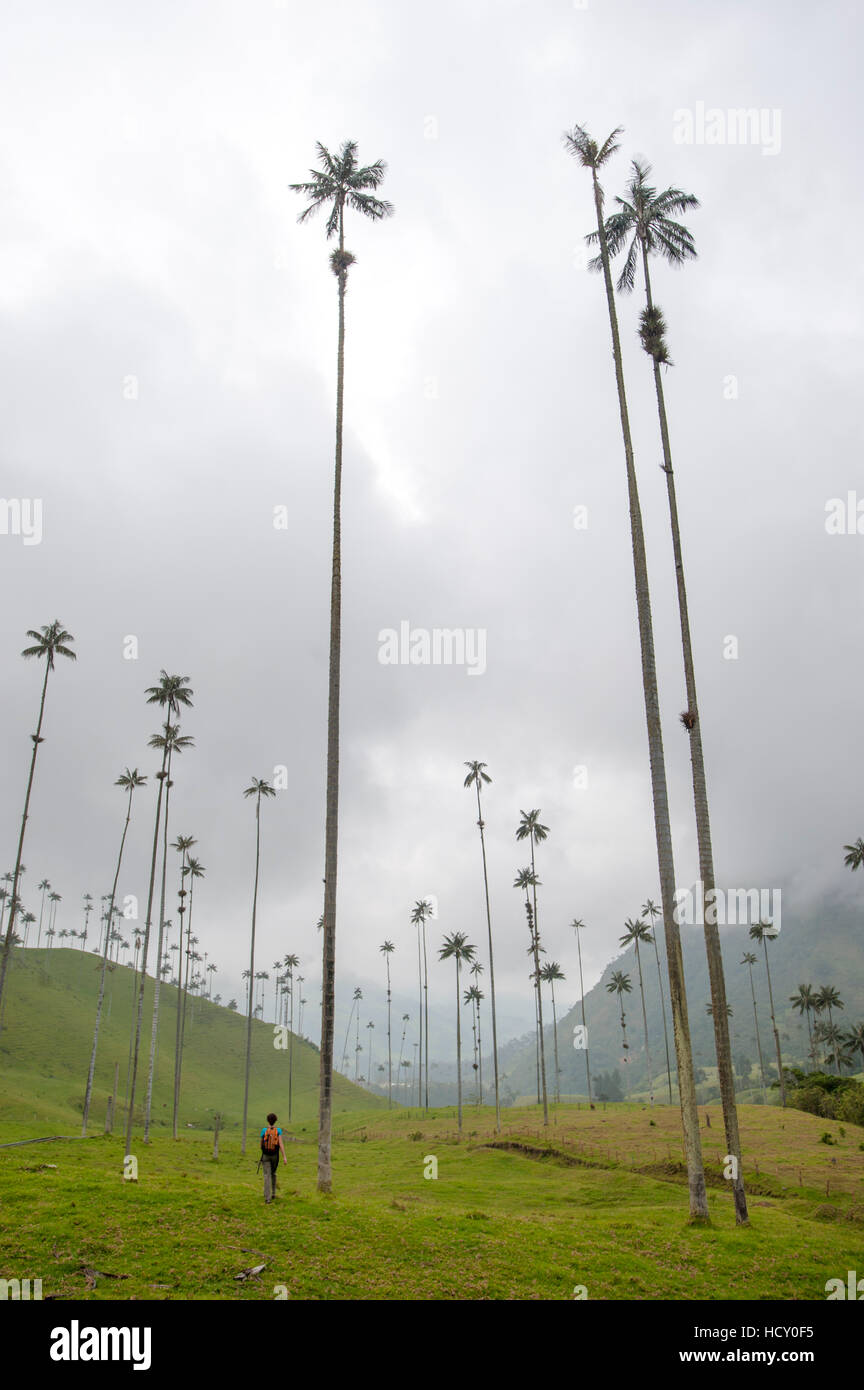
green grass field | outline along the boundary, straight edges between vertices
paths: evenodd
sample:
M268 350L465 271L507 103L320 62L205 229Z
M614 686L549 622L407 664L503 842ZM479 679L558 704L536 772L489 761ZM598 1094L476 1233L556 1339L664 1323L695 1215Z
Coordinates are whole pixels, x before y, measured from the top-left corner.
M175 990L165 990L151 1143L144 1146L138 1105L132 1150L138 1164L138 1182L123 1180L123 1130L102 1134L115 1057L127 1057L132 972L114 971L89 1137L77 1137L98 976L91 955L59 951L17 953L0 1055L0 1279L42 1279L43 1298L103 1300L572 1299L578 1285L594 1300L825 1300L825 1282L860 1266L864 1244L864 1129L773 1106L739 1106L751 1226L736 1229L723 1166L725 1148L719 1106L699 1107L712 1225L690 1226L678 1109L640 1104L553 1106L547 1130L538 1106L505 1109L500 1137L491 1110L465 1106L463 1139L457 1140L455 1111L389 1110L343 1078L336 1079L333 1148L334 1194L316 1193L317 1049L297 1044L294 1124L286 1124L287 1053L273 1048L273 1026L256 1024L248 1153L241 1157L243 1019L199 1000L189 1037L179 1141L169 1135ZM267 1208L256 1170L258 1128L272 1105L290 1136L276 1202ZM217 1109L228 1116L217 1160L213 1156L212 1115ZM263 1263L260 1275L238 1282L236 1274ZM49 1135L70 1136L42 1143L20 1142Z
M237 1135L226 1139L214 1161L211 1134L187 1133L176 1144L166 1135L133 1147L139 1164L137 1184L122 1179L122 1139L103 1136L0 1150L0 1277L42 1278L44 1296L98 1299L573 1299L575 1286L584 1285L589 1299L707 1299L824 1300L826 1281L857 1267L864 1242L864 1158L847 1134L833 1151L818 1142L827 1122L798 1113L744 1109L744 1151L760 1163L762 1177L751 1191L751 1227L735 1229L730 1197L716 1165L706 1154L712 1226L690 1227L679 1157L660 1157L661 1135L675 1131L675 1111L611 1108L604 1113L562 1108L546 1140L537 1113L508 1114L500 1141L495 1137L492 1113L468 1112L461 1143L450 1111L423 1116L372 1112L338 1131L334 1146L334 1195L322 1198L315 1190L315 1132L300 1128L280 1171L277 1201L265 1207L254 1136L243 1159ZM786 1187L771 1169L780 1152L807 1166L807 1184ZM826 1200L820 1185L838 1176L843 1162L843 1189ZM234 1276L262 1263L261 1275L239 1283ZM437 1159L437 1179L423 1175ZM775 1135L770 1120L786 1125Z

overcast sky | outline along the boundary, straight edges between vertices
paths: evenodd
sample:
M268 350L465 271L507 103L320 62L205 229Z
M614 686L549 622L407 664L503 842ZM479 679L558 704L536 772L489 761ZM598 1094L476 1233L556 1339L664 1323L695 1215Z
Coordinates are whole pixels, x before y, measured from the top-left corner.
M621 149L603 174L610 205L637 154L703 204L689 219L700 259L680 272L654 266L654 291L668 318L674 368L666 376L719 882L784 888L784 919L804 916L825 889L859 887L842 866L842 844L861 833L862 536L826 532L826 502L864 488L861 460L860 8L851 4L745 3L395 3L30 3L5 2L0 62L0 383L3 498L42 500L41 542L0 534L5 868L14 860L42 670L18 657L28 630L59 618L74 635L79 659L52 674L25 851L25 905L45 875L64 897L57 925L78 928L81 894L109 891L125 803L113 781L127 764L151 776L137 800L120 892L145 895L158 763L145 744L160 720L143 695L162 669L190 676L195 703L181 723L196 745L177 762L170 831L194 835L207 873L196 894L196 928L225 998L238 993L248 945L255 813L242 789L285 764L290 786L263 807L259 969L291 950L301 956L311 1032L319 994L336 313L323 220L297 226L302 203L287 185L307 178L316 147L356 139L363 164L384 158L395 217L374 226L349 215L346 243L356 256L347 295L342 764L337 959L340 1008L359 983L380 1026L384 1016L381 941L392 938L395 997L409 1008L417 990L412 903L434 893L441 913L430 939L461 928L487 953L476 810L462 783L466 758L489 764L486 813L502 1041L532 1024L524 915L511 881L528 858L513 836L521 809L539 808L551 834L538 852L543 942L568 975L563 1004L577 996L572 918L584 918L587 985L613 956L624 923L658 888L623 459L602 280L584 268L582 237L595 225L589 175L563 150L562 133L579 121L600 139L621 124ZM697 877L674 575L651 374L635 335L642 284L619 308L649 561L678 883ZM402 624L483 632L486 668L382 665L378 634ZM451 967L432 963L431 999L442 1021L452 1009ZM736 108L764 111L763 138L731 144ZM587 529L573 528L575 506L588 507Z

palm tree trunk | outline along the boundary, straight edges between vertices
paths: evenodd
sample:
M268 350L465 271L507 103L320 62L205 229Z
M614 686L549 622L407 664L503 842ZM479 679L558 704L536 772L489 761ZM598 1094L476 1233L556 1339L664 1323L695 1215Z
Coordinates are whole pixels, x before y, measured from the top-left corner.
M462 1087L461 1064L461 1026L460 1003L460 958L457 954L456 961L456 1010L457 1032L457 1087L458 1135L461 1136L462 1128Z
M387 972L387 1027L388 1049L388 1109L392 1108L392 1059L391 1036L391 990L389 964L389 956L385 956L385 961Z
M671 526L688 709L693 724L689 731L694 802L701 878L706 901L715 902L715 881L707 790L698 706L688 606L674 477L664 395L659 363L652 358L654 382L658 409ZM737 1224L749 1224L742 1170L742 1161L722 954L717 920L708 921L705 913L704 934L709 974L718 1073L727 1149L736 1159L732 1188ZM648 308L653 309L647 250L643 240L642 254Z
M172 1138L178 1140L180 1088L181 1084L183 1029L185 998L183 983L183 925L185 912L178 910L179 922L178 956L177 965L177 1008L175 1042L174 1091L172 1110ZM187 944L191 931L192 890L194 883L194 877L190 875L189 910L189 922L187 926ZM187 853L185 849L182 854L180 884L182 890L184 879L183 869L186 865Z
M423 982L421 937L418 929L418 987L419 991L418 1006L418 1027L419 1049L418 1074L422 1078L423 1046ZM421 1090L422 1082L418 1082L417 1100L418 1108L420 1107L422 1098ZM413 1098L413 1084L412 1086L412 1100Z
M480 831L488 937L493 1046L493 1054L496 1124L496 1133L501 1132L498 1060L497 1051L497 1026L491 920L484 828L481 805L479 775L475 784L477 793L478 823Z
M560 1103L560 1088L559 1081L560 1075L557 1032L557 1016L554 992L554 980L550 980L553 1014L554 1057L555 1059L555 1095L556 1103Z
M748 969L750 977L752 999L753 1003L755 1031L757 1048L759 1059L763 1093L763 1099L767 1101L767 1081L759 1031L758 1015L752 969L752 964Z
M245 1156L248 1118L248 1099L251 1059L252 1025L254 994L254 956L260 857L260 790L256 800L256 853L250 952L249 996L248 1000L243 1119L241 1153Z
M482 1065L482 1048L481 1025L480 1002L479 998L477 1001L477 1028L478 1050L478 1071L480 1095L482 1106L483 1096Z
M532 930L532 940L534 952L538 1031L544 1125L548 1125L548 1105L542 1006L542 993L540 976L539 947L539 925L537 915L536 882L532 887L534 911ZM531 839L531 852L532 878L536 879L534 852L534 837L532 832Z
M41 729L43 721L48 676L50 669L50 655L45 655L46 666L42 689L36 734L32 736L33 740L33 748L19 838L2 958L0 962L0 1029L2 1029L2 1010L4 991L13 936L15 915L18 908L18 894L23 848L38 749L41 742Z
M127 813L122 836L108 910L108 922L105 935L105 944L103 950L94 1034L85 1093L82 1121L82 1137L86 1137L93 1084L102 1010L104 997L110 930L117 887L126 837L131 817L132 795L135 787L130 787L127 808Z
M639 982L643 1016L643 1026L648 1073L649 1087L649 1099L652 1107L654 1103L653 1080L653 1071L650 1052L643 978L641 968L641 962L638 938L635 943Z
M425 1106L425 1111L429 1110L429 1045L428 1022L428 971L427 944L424 918L422 926L424 972L424 1031L425 1035L424 1044Z
M144 1144L148 1143L151 1119L152 1096L156 1059L160 994L162 975L162 958L165 916L169 810L171 779L171 752L168 753L163 830L162 864L158 940L156 958L157 966L154 976L154 996L145 1108L144 1135Z
M576 933L579 968L582 1024L585 1034L585 1045L587 1089L589 1105L593 1104L592 1098L587 1026L585 1017L584 988L581 955L581 942L580 935L577 928Z
M774 1011L773 996L767 950L767 943L763 934L762 940L769 994L770 1015L775 1044L781 1102L781 1106L785 1107L786 1102L785 1087L782 1064L779 1038ZM829 1023L830 1021L830 1008L829 1010Z
M341 623L341 497L345 319L344 306L347 271L343 265L338 277L338 327L336 419L329 667L327 768L325 835L325 887L322 976L322 1006L317 1187L320 1192L329 1193L332 1189L331 1154L333 1043L335 996L335 948L338 820ZM339 209L339 250L344 253L344 208Z
M656 935L656 931L652 931L658 977L658 984L663 1022L665 1051L667 1070L667 1079L669 1104L673 1104L671 1076L671 1068L664 994L661 969Z
M161 815L163 791L165 785L168 750L167 743L163 751L162 765L160 773L148 894L144 939L141 950L141 971L138 992L131 1080L125 1132L125 1153L129 1155L131 1148L134 1110L146 976L146 967L149 945ZM159 964L157 960L157 975Z
M643 685L649 751L662 912L665 932L682 1120L687 1165L691 1219L709 1221L709 1217L699 1129L680 935L675 917L675 877L654 649L653 628L642 522L623 376L622 357L603 217L602 200L596 169L592 169L595 209L610 325L628 486L635 587L640 638Z
M293 998L293 977L289 977L290 1016L289 1031L289 1076L288 1099L288 1118L290 1123L292 1119L293 1101L293 1047L294 1043L293 1020L294 1003Z

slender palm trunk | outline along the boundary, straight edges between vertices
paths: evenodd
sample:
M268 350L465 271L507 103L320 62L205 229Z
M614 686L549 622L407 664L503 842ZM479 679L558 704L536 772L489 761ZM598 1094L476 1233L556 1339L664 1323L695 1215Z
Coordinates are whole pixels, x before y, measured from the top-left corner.
M461 1063L461 1025L460 1002L460 958L457 954L456 961L456 1010L457 1032L457 1106L458 1120L457 1133L461 1138L462 1126L462 1086Z
M424 1056L425 1108L428 1112L429 1106L429 1028L428 1005L428 974L427 943L424 919L422 926L424 974Z
M162 862L158 939L156 960L157 966L154 975L154 996L145 1108L144 1135L144 1143L148 1143L151 1119L152 1097L156 1059L160 995L162 976L162 959L165 916L169 808L171 781L171 752L169 751L167 767L163 829Z
M671 1076L671 1068L664 991L657 939L655 929L652 933L658 977L658 984L663 1022L665 1052L666 1060L668 1093L669 1105L673 1103Z
M664 395L659 363L652 358L653 372L663 453L672 536L688 709L693 724L689 731L693 790L700 870L706 902L715 900L715 879L705 769L698 706L688 606L674 476ZM737 1160L732 1186L737 1224L748 1224L747 1205L742 1173L742 1162L723 963L716 913L705 912L704 935L708 965L718 1073L727 1149ZM647 249L643 240L642 254L648 309L653 308Z
M178 1140L180 1088L181 1082L183 1027L183 1018L185 999L183 984L183 925L185 913L182 909L182 896L178 910L179 924L178 954L177 965L177 1013L176 1018L174 1086L172 1113L172 1138ZM191 928L191 910L194 879L190 874L189 911L189 922L187 926L187 943ZM183 870L186 866L187 852L184 848L182 856L180 882L182 891L184 879Z
M556 1103L560 1103L560 1073L558 1047L557 1026L557 1016L554 989L554 980L550 980L550 984L552 1000L553 1018L554 1051L555 1065L555 1095Z
M423 981L421 937L418 929L418 987L419 991L418 1012L418 1027L419 1049L418 1075L422 1077L423 1048ZM418 1083L417 1100L418 1108L421 1104L421 1083Z
M626 1054L630 1051L626 1040L626 1025L625 1012L623 1006L623 994L619 989L618 993L620 1016L620 1023L622 1030L622 1035L623 1047ZM628 1102L630 1098L629 1067L629 1057L625 1055L624 1062L625 1088Z
M688 1180L691 1219L709 1221L709 1217L699 1129L680 935L675 917L675 877L654 648L653 629L643 529L623 375L622 357L603 217L602 197L596 169L592 169L595 209L611 333L628 487L635 586L641 650L643 685L654 810L662 914L666 935L667 957Z
M338 822L341 625L341 498L345 317L344 309L347 269L342 265L338 278L338 323L336 416L329 668L327 769L325 833L325 887L322 976L322 1007L317 1187L320 1192L329 1193L332 1189L331 1139L332 1123L333 1040L335 996L335 950ZM339 208L339 250L344 253L344 207Z
M22 856L36 761L39 745L42 741L41 734L47 688L48 675L51 668L49 657L45 656L46 666L42 689L36 734L32 736L33 740L33 748L19 838L2 958L0 962L0 1029L2 1029L2 1005L11 947L14 934L14 922L16 913L19 909L18 895Z
M763 934L762 941L768 985L770 1013L772 1028L775 1044L781 1102L781 1106L785 1107L786 1099L779 1035L776 1024L773 1000L773 995L767 949L767 942ZM829 1023L830 1021L830 1007L829 1009Z
M288 1118L290 1123L292 1119L293 1105L293 1049L294 1043L293 1022L294 1007L293 990L293 977L289 976L288 986L290 1005L289 1040L289 1076L288 1099Z
M481 1000L477 999L477 1028L478 1050L478 1067L479 1085L481 1105L483 1100L482 1056L481 1018L480 1007Z
M752 969L752 964L748 968L750 979L754 1016L754 1022L757 1048L759 1059L763 1093L763 1099L767 1100L767 1081L759 1031L758 1015Z
M392 1059L391 1036L391 991L389 961L389 957L385 955L385 961L387 973L387 1028L388 1050L388 1109L392 1107Z
M82 1122L82 1137L86 1137L93 1084L102 1010L104 997L110 930L110 924L113 918L113 911L126 837L131 817L132 795L135 787L130 787L125 821L111 893L102 959L94 1034L85 1093Z
M45 899L45 894L47 890L43 889L41 902L37 936L37 949L39 948L41 940L41 936ZM0 914L0 930L2 930L2 914Z
M540 1080L542 1080L543 1108L543 1125L549 1125L549 1101L546 1094L546 1055L543 1049L543 1002L540 998L540 935L536 925L530 899L526 891L525 898L525 907L528 914L528 929L531 934L531 946L533 953L533 985L536 991L536 1006L538 1006L538 1034L540 1042ZM533 843L531 853L531 872L533 878Z
M350 1035L350 1029L353 1018L356 1000L352 1004L347 1025L342 1057L343 1071L347 1069L348 1062L347 1053L348 1039Z
M589 1105L593 1104L592 1098L587 1026L585 1015L584 986L581 956L581 943L580 934L577 929L576 934L580 981L580 988L582 1023L585 1034L585 1049L587 1090Z
M481 805L479 776L475 784L477 797L478 823L480 832L489 951L490 988L492 1023L494 1080L495 1096L496 1132L500 1133L501 1128L498 1061L497 1046L497 1025L491 919L485 839Z
M254 973L254 958L260 855L260 790L256 799L256 853L250 952L249 994L248 999L243 1117L241 1153L245 1156L248 1118L248 1099L251 1059L252 1027L255 982Z
M131 1080L126 1120L125 1153L130 1154L132 1136L135 1094L136 1089L146 976L146 968L150 937L151 925L163 792L165 786L168 751L167 745L163 750L162 766L160 771L149 886L144 938L141 951L141 970L135 1019L135 1038L133 1051ZM156 974L160 963L157 959Z
M641 968L641 962L638 938L635 943L640 992L643 1016L643 1025L648 1072L649 1094L650 1105L654 1105L653 1071L650 1052L643 978Z

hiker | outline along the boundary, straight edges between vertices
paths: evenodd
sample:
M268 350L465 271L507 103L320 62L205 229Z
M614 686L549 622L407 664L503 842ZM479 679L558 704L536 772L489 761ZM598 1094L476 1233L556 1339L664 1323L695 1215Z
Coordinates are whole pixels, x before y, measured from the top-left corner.
M267 1127L261 1131L261 1161L264 1177L264 1203L270 1203L276 1194L276 1171L278 1166L280 1149L283 1158L287 1162L282 1135L282 1129L277 1127L277 1115L271 1112L267 1117Z

